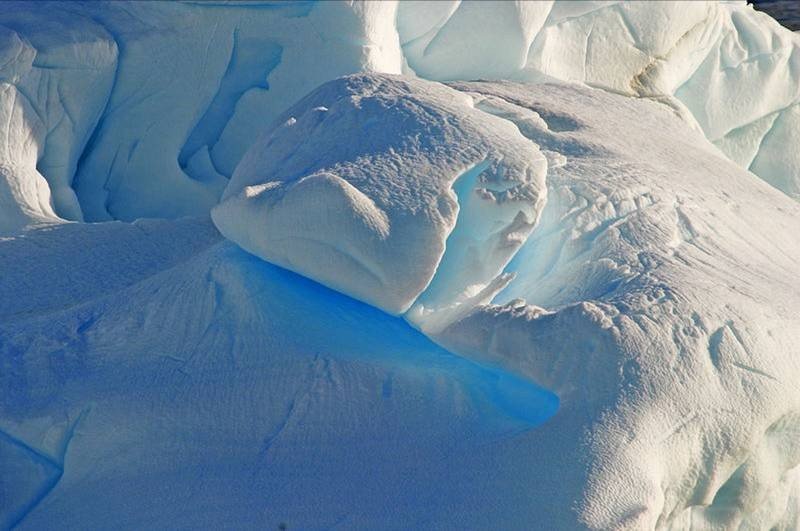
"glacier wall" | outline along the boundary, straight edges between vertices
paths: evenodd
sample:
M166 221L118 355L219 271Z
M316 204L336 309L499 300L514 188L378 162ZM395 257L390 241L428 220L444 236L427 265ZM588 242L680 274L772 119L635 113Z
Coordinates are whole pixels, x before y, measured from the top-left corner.
M781 149L786 142L795 142L800 125L798 36L740 2L451 2L197 2L131 3L105 2L6 3L0 17L0 79L8 145L28 146L3 157L2 232L10 233L28 223L62 219L89 221L206 214L218 200L239 160L261 130L311 89L340 75L363 71L413 74L433 80L503 78L521 81L564 80L662 102L702 130L727 156L796 199L800 193L798 151Z

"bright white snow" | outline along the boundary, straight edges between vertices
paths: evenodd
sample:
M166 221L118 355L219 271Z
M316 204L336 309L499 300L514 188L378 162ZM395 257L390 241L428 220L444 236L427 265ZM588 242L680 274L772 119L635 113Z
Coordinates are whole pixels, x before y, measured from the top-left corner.
M239 160L257 136L296 101L324 81L355 72L411 73L434 80L500 78L530 81L556 78L663 102L699 128L730 157L796 199L800 193L799 152L780 147L800 129L797 106L800 100L799 37L741 2L503 2L454 0L437 2L197 2L6 2L0 14L0 107L6 115L17 114L12 143L29 145L36 153L36 163L0 159L5 176L0 201L7 205L0 217L0 231L7 234L38 220L130 220L143 216L205 215L217 202Z
M429 287L414 313L421 315L439 310L455 311L455 307L490 300L498 290L497 277L532 227L544 203L545 157L512 123L472 108L472 99L439 83L395 77L358 75L327 83L289 110L245 155L212 216L222 234L260 257L314 279L392 313L403 313Z
M590 434L576 448L575 470L591 469L578 499L561 499L559 489L547 493L557 506L578 503L578 518L592 528L685 526L689 520L730 528L743 522L765 528L793 515L794 496L782 509L764 509L800 478L792 469L800 464L800 394L793 383L800 375L793 331L800 327L800 287L797 283L799 205L728 160L714 146L662 105L575 86L490 83L456 84L473 105L452 108L433 122L454 126L454 131L429 129L430 103L439 92L458 102L455 91L393 77L362 75L328 83L288 112L288 121L255 144L240 166L213 218L224 234L260 256L391 311L408 306L407 299L394 307L379 298L388 292L361 270L363 262L400 285L419 263L437 272L405 317L454 352L521 373L560 395L565 432ZM553 162L547 174L547 195L537 186L508 203L476 186L484 166L472 164L454 186L461 207L440 260L443 230L423 216L424 223L398 215L402 207L428 213L424 205L442 203L435 193L420 207L430 185L447 192L457 174L445 165L453 156L487 148L472 136L470 119L489 133L501 122L512 128L487 145L493 153L539 153L538 145ZM538 217L527 211L546 197L546 206L529 239L528 233ZM503 198L515 198L516 187L494 186ZM561 471L543 463L536 473L557 476ZM308 176L322 175L324 186L303 185ZM398 153L398 166L386 167L386 153ZM335 168L349 180L321 172L319 168ZM397 231L404 231L401 245L388 239ZM475 306L489 301L504 286L494 305ZM358 268L340 257L358 257ZM372 250L387 241L386 254ZM508 168L498 173L512 181ZM436 140L448 139L442 150ZM501 269L521 249L501 275Z
M798 348L800 193L800 38L741 2L185 2L4 2L0 7L0 526L39 529L225 527L351 528L524 529L795 529L800 527L800 359Z

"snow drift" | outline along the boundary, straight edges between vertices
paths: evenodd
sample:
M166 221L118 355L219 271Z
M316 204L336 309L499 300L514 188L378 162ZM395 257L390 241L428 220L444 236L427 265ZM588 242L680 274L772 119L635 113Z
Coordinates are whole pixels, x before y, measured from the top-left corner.
M289 110L276 126L256 142L238 166L219 205L211 213L222 234L266 260L288 268L393 313L404 313L426 287L426 313L440 306L452 307L474 299L477 291L486 302L503 286L497 284L498 276L532 227L544 202L545 157L512 123L472 108L471 98L437 83L399 78L361 75L327 83ZM463 243L454 244L456 218ZM464 188L458 196L452 189Z
M455 126L455 131L428 130L430 106L436 94L458 102L456 90L390 77L363 74L324 85L287 113L287 122L253 144L213 217L223 233L252 252L371 303L388 292L339 256L369 257L374 271L399 270L388 276L398 283L420 263L437 272L405 317L455 353L510 369L558 393L564 411L575 410L568 433L588 433L572 466L591 469L579 498L578 519L591 528L683 528L687 525L770 527L794 514L795 497L782 510L771 506L798 482L800 394L791 383L800 375L792 334L800 325L800 289L796 277L800 206L734 164L665 107L576 86L497 83L460 83L452 85L473 103L454 107L435 122ZM494 153L520 153L527 164L543 150L551 161L545 194L535 179L518 201L499 202L473 180L458 196L460 204L479 203L456 216L441 258L444 230L431 245L432 220L417 223L373 206L399 201L424 213L417 197L426 198L426 185L404 186L424 175L428 184L449 187L456 173L443 164L465 152L478 161L487 147ZM396 230L406 231L401 255L380 255L372 249ZM474 123L488 133L500 129L498 121L512 127L487 145L469 135L474 114L485 116ZM321 168L335 168L350 179L333 187L336 177L324 172L325 186L302 185ZM347 221L325 225L329 219L350 220L371 231L339 230ZM386 170L386 153L399 153L399 165ZM307 247L311 234L334 245ZM499 173L513 184L507 155ZM507 197L517 197L518 188L494 185ZM547 198L540 222L530 210ZM494 264L490 277L481 279L482 264ZM287 174L295 178L287 192L281 176ZM483 232L501 236L501 240L480 240ZM463 312L448 310L470 300ZM559 471L545 468L537 472L557 476ZM381 134L362 124L378 123ZM503 287L494 304L484 305ZM442 204L436 193L428 204ZM354 199L342 201L343 189Z
M546 529L792 529L800 527L800 367L795 331L800 329L798 162L798 37L741 3L551 2L185 2L5 3L0 14L0 502L0 525L21 527L194 527L385 527L388 519L398 527ZM340 294L267 263L256 256L325 284ZM205 218L210 210L218 231L253 255L222 239Z

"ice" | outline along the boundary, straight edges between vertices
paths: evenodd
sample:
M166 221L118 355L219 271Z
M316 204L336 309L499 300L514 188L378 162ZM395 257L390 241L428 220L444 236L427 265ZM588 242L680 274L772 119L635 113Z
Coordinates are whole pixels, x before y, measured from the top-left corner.
M216 202L240 158L261 130L298 99L325 80L366 69L400 74L404 64L394 23L394 2L361 4L300 2L263 4L204 2L126 3L87 2L5 3L0 18L0 81L17 89L5 93L3 107L11 107L17 91L23 95L34 116L25 118L25 127L36 132L37 163L6 178L16 197L11 203L25 205L23 215L3 214L6 234L39 218L83 220L133 219L144 216L179 217L185 215L205 215ZM41 179L46 179L50 192L42 188Z
M441 84L399 77L358 75L326 83L289 110L245 155L212 216L220 232L254 254L395 314L405 312L429 285L413 314L470 309L475 294L493 286L482 298L489 299L498 289L496 278L533 225L544 202L543 190L546 161L536 146L511 123L475 109L470 98Z
M0 9L0 528L213 527L511 529L800 529L800 364L795 330L800 329L798 140L800 93L799 37L742 2L186 2L5 2Z
M800 101L799 83L800 37L743 3L693 2L565 2L505 3L496 7L487 2L466 1L455 4L441 3L432 14L426 3L402 3L398 16L398 29L408 65L421 76L435 80L504 78L528 81L554 79L578 82L624 94L655 99L682 110L687 108L706 134L734 160L749 158L737 142L726 137L773 113L786 112ZM794 198L800 177L792 154L769 154L772 166L762 175L758 166L749 168Z
M432 79L506 78L520 69L526 62L527 51L534 37L544 24L552 5L552 1L534 2L481 1L477 2L401 2L398 12L398 28L401 32L401 42L410 66L421 77Z
M207 214L216 203L241 158L261 132L305 94L327 80L362 71L413 75L432 80L504 78L523 81L564 80L660 101L697 126L728 155L792 197L797 197L800 177L793 152L771 148L761 125L781 115L780 124L794 124L792 110L800 100L798 36L742 3L693 2L401 2L297 2L259 3L190 1L150 3L89 2L5 3L0 22L0 80L16 87L3 98L20 92L33 110L24 127L33 133L38 152L35 168L7 170L5 234L37 221L135 219L142 216L173 217ZM751 164L764 146L758 164ZM24 212L12 214L20 203Z
M102 27L82 15L47 18L25 9L17 10L9 4L0 12L0 112L4 115L1 121L6 125L0 133L4 138L5 153L0 154L0 165L3 175L2 192L3 212L0 216L0 234L13 232L30 223L55 221L59 218L83 219L72 185L78 160L94 127L99 119L114 78L117 56L116 46Z

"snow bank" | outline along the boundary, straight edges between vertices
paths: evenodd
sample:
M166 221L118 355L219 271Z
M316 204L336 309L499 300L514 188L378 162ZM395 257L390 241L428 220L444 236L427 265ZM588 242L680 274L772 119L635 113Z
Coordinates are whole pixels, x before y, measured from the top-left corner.
M208 221L188 220L66 224L26 232L25 236L0 240L0 317L0 527L17 529L156 528L277 528L318 529L340 527L380 529L390 521L403 529L431 525L437 528L487 527L511 514L526 485L503 477L518 464L515 447L531 444L525 435L554 413L558 400L528 381L498 369L485 368L442 349L397 318L251 256L221 239ZM523 528L528 518L508 522ZM21 266L39 265L30 274Z
M661 106L571 85L455 84L456 89L484 95L486 104L473 94L477 107L503 116L544 149L560 153L563 163L547 171L548 201L540 221L506 270L516 277L494 301L434 337L455 351L523 373L559 395L563 409L579 412L578 426L590 434L583 443L591 472L579 503L581 520L594 529L623 528L796 528L800 453L800 394L793 382L800 376L799 354L793 337L800 324L800 290L795 273L800 253L795 237L800 227L800 206L719 155L714 147ZM549 126L531 118L535 112Z
M546 162L534 143L522 136L513 124L472 108L471 98L437 83L397 77L357 75L326 83L291 109L253 146L240 163L212 216L221 233L260 257L314 279L392 313L404 313L428 286L413 313L467 311L472 305L489 300L503 285L497 277L532 227L544 203L543 191Z
M394 313L404 312L407 320L452 351L521 374L558 394L561 402L559 433L583 433L572 448L571 477L586 475L580 483L548 491L549 504L578 508L578 520L592 529L682 528L686 525L769 527L793 518L800 461L800 394L793 384L800 371L793 333L800 324L800 289L796 281L800 205L725 158L705 138L661 104L574 85L491 83L455 83L450 89L433 83L371 74L330 82L302 100L246 154L213 217L223 234L259 256ZM565 463L538 464L537 475L560 477ZM560 527L575 527L559 510L553 509Z
M518 528L797 528L800 499L798 283L800 217L797 150L798 120L798 38L743 4L638 2L240 3L190 1L179 3L5 3L0 19L0 220L3 236L42 223L198 214L212 213L221 232L250 252L403 318L441 344L492 369L450 355L395 319L219 244L209 226L189 221L58 225L0 239L2 272L0 463L3 471L2 525L95 522L107 528L124 516L143 525L216 522L263 526L265 492L304 527L376 527L390 508L401 527L490 527L500 520ZM447 80L497 76L530 81L561 79L581 84L458 83L451 86L395 76L360 75L329 82L288 110L305 92L334 77L364 69ZM557 392L562 407L550 423L530 431L554 407L531 381ZM308 492L322 492L312 511L303 499ZM400 379L407 394L392 399ZM240 479L261 465L249 484ZM754 178L747 167L785 194Z

